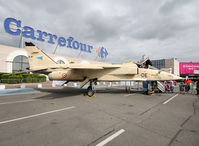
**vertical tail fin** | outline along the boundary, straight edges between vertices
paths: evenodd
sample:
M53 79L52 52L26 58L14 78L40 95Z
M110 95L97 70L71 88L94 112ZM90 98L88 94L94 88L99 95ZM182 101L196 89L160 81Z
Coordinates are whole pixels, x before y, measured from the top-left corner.
M53 60L46 54L41 50L35 46L32 42L25 42L26 49L28 53L28 57L30 68L30 70L38 70L45 69L49 67L55 66L56 64L57 63Z

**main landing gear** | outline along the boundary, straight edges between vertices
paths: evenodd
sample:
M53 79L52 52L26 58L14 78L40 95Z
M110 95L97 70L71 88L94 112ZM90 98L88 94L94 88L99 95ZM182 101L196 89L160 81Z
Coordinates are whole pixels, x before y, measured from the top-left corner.
M87 91L86 94L90 97L92 97L95 93L95 91L93 85L95 84L96 86L97 80L90 80L90 84L88 88L87 87Z

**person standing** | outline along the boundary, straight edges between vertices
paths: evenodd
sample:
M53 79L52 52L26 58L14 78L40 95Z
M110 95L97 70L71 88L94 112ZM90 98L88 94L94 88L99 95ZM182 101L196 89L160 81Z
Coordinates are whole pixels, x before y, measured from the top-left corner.
M167 82L167 81L164 82L165 86L165 92L168 93L169 93L169 86Z
M197 95L199 95L199 81L198 79L196 86Z
M170 83L170 89L171 93L174 93L174 81L171 80Z
M187 89L186 92L189 92L190 88L190 86L192 82L191 80L187 80L185 81L187 85Z

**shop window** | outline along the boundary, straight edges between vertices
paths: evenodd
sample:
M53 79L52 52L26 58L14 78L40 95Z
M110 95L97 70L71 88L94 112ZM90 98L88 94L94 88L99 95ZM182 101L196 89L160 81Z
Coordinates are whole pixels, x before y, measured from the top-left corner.
M28 58L26 56L20 55L18 56L16 56L13 61L12 64L12 71L13 73L18 72L26 71L29 67L29 65Z

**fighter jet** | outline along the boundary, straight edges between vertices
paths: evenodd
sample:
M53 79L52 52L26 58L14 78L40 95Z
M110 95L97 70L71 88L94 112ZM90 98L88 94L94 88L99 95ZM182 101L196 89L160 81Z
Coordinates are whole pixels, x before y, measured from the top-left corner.
M31 73L32 72L42 73L48 75L48 76L50 80L59 80L66 81L66 83L71 82L81 82L80 84L80 88L81 88L88 83L90 83L90 84L87 89L87 95L89 96L93 96L95 92L94 93L94 88L93 88L97 81L130 81L158 81L177 80L181 80L182 78L173 74L165 72L164 71L137 67L140 66L136 64L131 62L120 64L84 64L76 63L62 64L58 64L46 54L32 43L30 42L26 42L25 45L26 45L26 49L28 53L28 57L30 69Z

